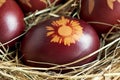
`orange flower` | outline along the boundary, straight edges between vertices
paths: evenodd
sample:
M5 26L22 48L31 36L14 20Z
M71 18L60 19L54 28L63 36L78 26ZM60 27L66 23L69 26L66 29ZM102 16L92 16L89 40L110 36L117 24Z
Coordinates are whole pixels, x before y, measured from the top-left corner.
M31 2L30 4L30 0L19 0L24 4L25 4L30 7L32 7ZM38 0L41 2L45 3L47 6L47 1L45 0Z
M0 7L7 1L5 0L0 0Z
M24 4L25 4L30 7L32 7L31 3L30 5L30 0L19 0Z
M79 41L79 40L83 33L82 29L83 29L80 25L80 23L79 22L75 20L71 20L66 18L62 16L59 20L54 21L50 24L53 26L47 26L46 29L48 32L47 31L47 36L53 37L52 38L50 42L59 43L59 44L63 43L64 45L68 45L69 46L77 41Z
M120 3L120 0L107 0L107 5L108 3L109 8L113 10L114 8L114 2L117 1Z

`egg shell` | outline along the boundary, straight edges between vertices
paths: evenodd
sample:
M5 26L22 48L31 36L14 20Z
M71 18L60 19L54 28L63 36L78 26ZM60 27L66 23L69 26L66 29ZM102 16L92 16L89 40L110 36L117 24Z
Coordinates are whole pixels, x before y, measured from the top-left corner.
M91 24L97 32L98 34L107 33L112 27L113 26L109 26L112 25L120 23L118 21L120 18L120 1L118 0L82 0L81 7L80 16L84 21L91 22L100 22L98 23L91 23ZM107 23L105 24L100 24L102 23ZM110 25L106 25L106 24L110 24Z
M47 0L17 0L18 3L22 9L23 9L24 13L33 12L37 10L41 10L46 8L49 7L49 2L48 4ZM60 3L62 0L58 0L56 3L56 5ZM54 3L56 1L54 0L50 0L50 3Z
M4 43L11 40L19 35L23 32L25 28L25 24L23 19L24 17L24 15L22 11L15 1L13 0L0 0L0 42L3 43ZM16 41L14 41L9 44L11 46L12 46L14 45Z
M21 45L21 54L23 58L23 62L28 65L31 66L36 66L40 67L44 65L38 63L43 62L44 62L56 64L65 64L74 61L83 57L93 52L99 48L99 44L100 44L98 36L94 29L88 24L82 20L76 19L75 18L67 17L62 16L62 17L55 18L51 18L45 21L40 23L29 30L23 39ZM92 61L95 60L97 55L95 55L85 60L75 64L73 65L82 65L84 64ZM46 67L49 67L51 65L46 65ZM72 64L71 66L73 66Z

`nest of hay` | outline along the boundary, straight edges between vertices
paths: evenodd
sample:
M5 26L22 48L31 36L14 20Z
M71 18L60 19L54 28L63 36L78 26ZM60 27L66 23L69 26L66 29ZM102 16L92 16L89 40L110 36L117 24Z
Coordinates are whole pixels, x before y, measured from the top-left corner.
M113 25L113 28L115 28L119 31L115 32L112 32L112 28L107 34L102 34L100 39L101 41L101 48L87 56L74 62L62 65L57 65L53 67L47 68L43 68L39 67L39 68L27 66L22 64L22 63L18 57L19 46L16 46L16 50L9 50L9 47L4 47L4 45L18 38L23 36L31 27L39 22L47 19L54 16L54 17L58 17L59 15L63 15L80 18L78 13L79 13L81 5L80 6L81 0L69 0L62 4L61 4L57 6L51 5L51 7L45 9L40 11L36 11L35 13L30 14L24 18L26 23L26 29L25 33L24 33L8 42L1 44L0 45L3 48L1 49L0 50L0 80L119 80L120 78L120 37L120 29L119 24ZM95 60L95 61L81 66L69 67L66 65L72 64L85 59L98 53L99 53L97 60ZM62 70L64 70L65 69L70 69L72 70L66 73L61 73ZM53 71L51 71L55 69L59 69L61 70L57 73ZM101 56L104 55L104 56L101 60ZM60 67L64 67L62 69Z

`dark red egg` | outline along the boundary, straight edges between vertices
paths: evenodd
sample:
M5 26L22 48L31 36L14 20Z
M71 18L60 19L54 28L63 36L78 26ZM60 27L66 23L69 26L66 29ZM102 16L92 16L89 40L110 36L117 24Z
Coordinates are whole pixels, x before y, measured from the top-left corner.
M43 22L42 22L35 26L30 29L23 39L21 45L21 53L23 57L23 62L28 65L33 66L42 66L42 65L38 63L42 62L57 64L65 64L74 61L83 57L93 52L99 48L99 44L100 44L98 36L94 29L88 24L82 20L77 19L68 17L61 16L61 17L56 18L52 18ZM81 65L92 61L95 60L97 55L95 55L87 59L76 64L74 65Z
M50 6L50 4L56 3L57 5L59 3L63 0L59 0L56 2L56 0L48 0L51 2L49 2L46 0L17 0L18 3L21 7L25 13L37 11L35 10L41 10L46 8Z
M98 22L96 23L91 23L91 24L96 30L99 34L108 32L112 27L113 26L109 26L112 25L117 24L118 24L118 20L120 20L120 1L118 0L83 0L81 4L82 6L81 5L80 17L84 20L88 22ZM111 24L109 25L108 25L106 24Z
M23 12L21 10L17 4L14 0L0 0L0 42L2 43L6 43L6 42L11 40L19 35L24 31L25 25L23 18L24 18ZM9 44L12 46L13 46L15 42L13 43L13 42Z

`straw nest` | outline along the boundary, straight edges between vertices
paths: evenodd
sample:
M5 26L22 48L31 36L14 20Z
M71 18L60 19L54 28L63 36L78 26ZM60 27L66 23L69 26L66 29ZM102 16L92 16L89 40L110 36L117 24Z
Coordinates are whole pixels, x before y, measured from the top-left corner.
M18 38L23 36L31 27L41 21L49 18L55 16L53 17L58 17L59 15L63 15L75 17L80 18L79 13L81 5L80 6L81 0L69 0L62 4L57 6L51 5L51 7L40 11L36 11L36 12L25 17L24 19L26 23L26 29L25 33L24 33L8 42L1 44L0 45L3 48L1 49L0 50L0 80L120 80L120 39L120 29L119 24L111 25L112 26L118 30L117 32L112 32L112 28L107 34L102 34L100 39L101 43L101 48L87 56L74 62L62 65L57 65L53 67L47 68L43 68L39 67L39 68L27 66L22 64L22 63L18 57L19 46L16 46L16 50L9 50L9 47L4 47L4 45ZM81 66L69 67L66 65L72 64L79 61L83 60L97 53L99 53L97 60L95 60L95 61ZM62 70L64 70L65 69L70 69L72 70L66 73L61 73ZM61 70L57 73L53 71L51 71L55 69L59 69ZM110 25L108 24L102 23L98 22L99 24ZM100 57L104 55L104 57L102 58ZM62 69L60 67L64 67Z

